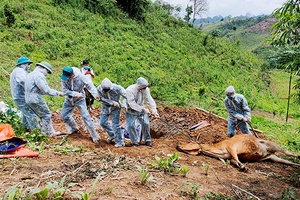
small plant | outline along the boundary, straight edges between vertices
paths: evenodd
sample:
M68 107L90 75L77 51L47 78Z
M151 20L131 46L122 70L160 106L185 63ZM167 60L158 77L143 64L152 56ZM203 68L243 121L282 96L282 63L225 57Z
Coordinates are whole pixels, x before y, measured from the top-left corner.
M189 170L189 168L185 165L184 164L182 168L180 168L180 172L182 173L185 178L186 176L186 175Z
M38 129L34 129L33 131L29 133L27 131L24 135L25 138L29 140L28 141L36 144L42 142L47 142L48 140L48 136L45 134L41 132L42 131Z
M68 143L67 137L63 137L63 138L60 143L55 146L55 152L59 152L65 155L68 155L66 154L74 152L78 153L82 153L84 149L83 147L79 147L72 145Z
M18 187L20 183L17 184L13 186L6 192L4 196L1 200L14 200L16 199L29 200L33 199L33 196L35 196L35 199L43 200L50 199L64 199L64 195L67 190L74 185L76 184L74 183L69 183L66 187L64 184L66 176L64 176L60 182L55 181L53 182L48 182L46 183L46 187L44 189L36 188L32 189L27 187L24 191Z
M283 200L296 200L297 198L295 196L294 189L292 188L287 188L289 189L284 189L282 193L281 198Z
M85 193L87 192L82 193L82 194L81 197L82 195L82 200L89 200L91 196L94 192L95 187L97 182L98 182L100 178L103 174L104 173L99 173L94 182L92 186L92 191L89 193Z
M187 166L183 166L181 169L180 165L175 162L179 159L178 154L176 151L175 153L166 160L162 160L164 159L157 156L155 156L156 162L152 161L150 165L154 168L163 170L164 172L171 173L183 174L183 176L186 176L186 174L189 170Z
M205 175L208 175L208 171L210 167L210 165L203 162L202 161L202 166L205 171Z
M142 167L137 165L136 166L139 171L141 180L141 184L144 185L145 185L147 181L153 180L153 176L149 174L147 170L142 169Z
M231 197L226 196L223 194L222 193L218 194L212 193L214 192L210 192L206 194L204 198L200 198L203 200L211 200L209 199L216 200L233 200L233 198Z
M10 124L14 131L14 133L16 136L20 136L21 134L25 132L25 128L22 124L22 121L21 117L22 115L20 111L19 111L15 108L8 105L3 102L0 102L0 108L1 106L0 115L0 123L3 124Z
M181 195L185 196L189 196L191 200L192 199L198 200L198 195L197 195L199 187L198 185L194 183L190 184L186 183L182 183L180 187L182 188L180 192L181 194Z
M19 185L19 183L12 186L12 187L8 189L3 198L0 199L3 200L9 200L18 199L19 197L21 192L20 191L18 187Z

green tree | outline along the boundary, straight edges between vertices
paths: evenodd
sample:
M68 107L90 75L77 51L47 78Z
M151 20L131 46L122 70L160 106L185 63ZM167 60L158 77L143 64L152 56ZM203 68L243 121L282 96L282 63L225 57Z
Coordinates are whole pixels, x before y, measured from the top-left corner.
M293 75L299 75L299 70L300 62L299 55L300 33L299 35L300 17L300 0L289 0L284 3L282 7L274 10L273 15L276 17L277 21L272 27L272 37L271 44L284 47L288 50L281 53L277 60L281 61L280 64L290 73L289 90L287 111L286 118L286 122L288 118L290 96L291 80ZM300 89L299 84L295 85L298 95L294 96L299 99ZM296 102L300 102L300 100L296 99Z
M7 26L11 27L15 22L16 20L14 15L13 12L12 12L10 7L6 4L5 6L4 4L4 13L6 20L6 22Z
M216 49L216 44L217 36L218 38L221 34L222 33L218 30L213 30L211 33L211 34L214 39L215 43L215 47Z
M189 22L191 18L191 14L193 13L193 9L192 6L187 6L186 10L185 8L186 15L184 16L184 20L187 22Z
M138 20L143 21L145 20L145 14L149 7L151 2L148 0L116 0L117 4L127 13L128 13L130 17Z

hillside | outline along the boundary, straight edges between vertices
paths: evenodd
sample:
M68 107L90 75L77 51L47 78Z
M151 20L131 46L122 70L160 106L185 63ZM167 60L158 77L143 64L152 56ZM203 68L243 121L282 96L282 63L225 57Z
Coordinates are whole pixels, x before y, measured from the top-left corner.
M202 29L205 32L209 33L215 30L220 30L220 36L227 39L233 43L237 43L244 49L251 51L255 51L256 49L267 45L266 40L270 38L270 29L271 25L275 22L275 18L271 16L258 16L260 17L245 18L235 18L206 25L203 26Z
M117 10L116 18L94 14L66 5L53 7L50 0L45 1L41 4L25 0L8 4L17 19L12 27L2 25L1 38L1 53L3 57L2 67L8 72L12 71L18 57L22 55L27 55L36 63L42 60L48 60L54 67L54 75L47 77L53 88L60 89L59 76L63 67L67 65L80 67L80 62L84 59L89 59L96 74L94 82L97 86L107 76L113 81L126 87L134 82L140 76L145 76L151 84L152 92L155 98L169 102L173 105L195 105L209 109L214 109L221 114L224 110L219 110L218 107L222 107L223 91L228 85L233 84L238 91L248 96L250 102L257 104L262 96L258 91L243 83L261 77L260 66L260 60L250 53L242 51L226 41L217 39L217 41L210 37L206 38L206 34L177 19L170 17L166 14L160 15L147 15L144 23L131 19ZM267 86L261 78L255 82L256 87L267 90ZM7 79L1 92L9 94ZM58 105L63 102L59 99L50 99ZM11 103L9 95L1 99ZM244 71L248 76L239 76ZM211 96L220 101L211 101ZM33 40L28 36L31 32L33 36ZM1 1L1 6L5 5L5 1ZM3 15L0 21L5 22ZM152 8L158 14L159 10ZM256 95L256 99L250 97Z

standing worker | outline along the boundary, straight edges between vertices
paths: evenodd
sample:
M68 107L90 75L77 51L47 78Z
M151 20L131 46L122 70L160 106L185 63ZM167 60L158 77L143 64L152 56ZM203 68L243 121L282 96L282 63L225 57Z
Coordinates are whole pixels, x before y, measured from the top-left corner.
M102 109L100 115L100 124L103 128L108 134L109 136L107 140L107 143L111 143L114 138L115 141L115 147L120 147L125 146L121 132L120 123L120 116L121 108L123 107L127 108L126 96L126 92L124 88L121 86L113 83L107 78L105 78L102 82L97 88L100 98L102 102ZM112 124L108 123L109 116L111 116L112 120ZM122 95L123 101L122 106L120 103L120 98Z
M72 116L75 106L77 107L80 112L84 122L91 137L93 142L97 144L100 142L100 136L96 131L94 125L92 121L85 102L85 98L84 87L86 87L93 96L98 100L100 100L98 95L97 90L93 84L87 78L87 77L82 74L78 68L66 66L63 69L61 77L62 89L66 97L63 105L61 113L61 117L65 123L68 132L72 134L79 131L77 124Z
M233 86L230 86L225 90L226 94L226 98L224 99L224 103L228 112L228 137L233 137L236 133L236 126L238 125L239 129L245 134L251 134L247 122L250 122L251 118L250 109L247 102L245 97L244 96L240 94L236 94Z
M89 61L87 60L83 60L81 64L82 64L81 73L85 75L88 79L89 80L92 82L92 80L94 77L95 76L93 70L89 65ZM89 110L93 108L92 106L94 102L94 98L91 94L88 89L84 88L86 99L85 98L87 107L88 111Z
M129 86L126 90L127 103L128 107L126 114L126 119L129 135L133 146L139 146L140 139L137 133L135 124L135 120L138 120L141 125L141 133L144 137L145 142L146 145L151 147L152 145L150 131L150 122L148 116L151 112L156 118L160 118L156 108L156 104L150 93L150 89L148 87L148 82L145 78L141 77L137 79L137 83ZM146 106L145 108L144 102L149 106L150 110Z
M63 96L62 92L52 89L48 85L46 79L46 74L52 74L52 66L47 62L41 62L36 64L36 67L34 71L28 74L25 84L25 98L26 102L29 106L34 112L40 118L42 126L42 132L46 134L50 137L58 136L61 132L55 132L52 122L51 117L52 115L50 110L42 96L43 95L59 96Z
M10 76L10 85L12 97L13 100L18 109L22 112L22 123L23 125L26 129L26 131L31 131L36 128L39 128L38 119L36 115L25 102L25 83L28 72L30 68L30 64L32 64L32 61L27 57L20 57L17 62L16 67L12 72Z

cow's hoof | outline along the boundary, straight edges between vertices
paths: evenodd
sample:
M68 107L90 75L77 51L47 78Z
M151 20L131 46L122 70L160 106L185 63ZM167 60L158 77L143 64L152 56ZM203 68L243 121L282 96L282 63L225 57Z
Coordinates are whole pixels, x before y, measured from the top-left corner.
M245 166L241 166L243 167L239 168L239 171L243 172L247 172L247 168Z

